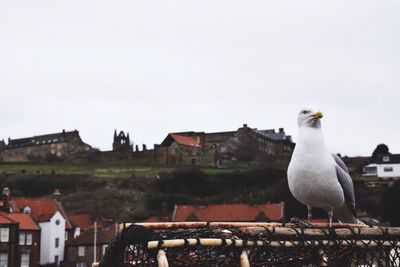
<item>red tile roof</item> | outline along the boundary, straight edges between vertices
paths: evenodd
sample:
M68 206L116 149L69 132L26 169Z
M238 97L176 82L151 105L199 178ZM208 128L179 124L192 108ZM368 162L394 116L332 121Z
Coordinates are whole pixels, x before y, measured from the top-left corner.
M80 214L76 215L70 215L69 218L71 222L74 227L78 227L83 231L87 230L93 227L94 227L94 222L89 214Z
M280 204L266 204L258 205L236 204L220 204L203 206L187 205L176 205L173 217L173 221L245 221L279 221L283 219L284 204L278 203Z
M189 146L194 147L200 147L200 143L199 145L195 138L193 138L188 136L177 134L171 133L170 135L174 140L177 143L181 145Z
M68 220L68 219L61 205L56 201L52 199L45 199L23 198L12 198L10 203L14 211L18 212L22 211L25 207L29 207L31 210L31 217L37 222L46 222L50 220L58 210L66 220L66 229L71 229L72 227Z
M19 223L19 228L20 230L29 231L39 230L40 229L37 224L33 221L32 217L28 214L22 213L10 213L6 215L18 223Z
M2 212L0 212L0 224L15 224L19 223L13 220L13 219L8 216L7 215L9 214Z
M114 224L111 225L97 230L97 245L108 244L113 240L117 232L117 226ZM93 245L94 241L94 228L92 228L84 232L79 236L74 239L67 241L67 246Z

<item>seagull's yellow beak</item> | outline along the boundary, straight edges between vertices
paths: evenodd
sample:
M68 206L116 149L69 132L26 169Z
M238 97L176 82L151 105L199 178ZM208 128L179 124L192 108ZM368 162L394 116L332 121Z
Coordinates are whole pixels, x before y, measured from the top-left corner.
M314 114L314 118L318 118L319 119L323 118L323 113L319 111Z

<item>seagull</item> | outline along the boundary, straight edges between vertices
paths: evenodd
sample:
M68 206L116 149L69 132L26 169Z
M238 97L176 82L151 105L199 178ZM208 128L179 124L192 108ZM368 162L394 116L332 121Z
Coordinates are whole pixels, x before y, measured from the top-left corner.
M355 217L355 199L353 183L346 166L339 156L330 152L325 144L321 128L321 121L323 113L314 108L302 108L298 114L298 122L299 132L298 139L287 171L289 188L294 197L300 202L307 206L308 210L308 219L311 223L312 215L312 208L316 207L324 209L329 214L329 225L331 228L333 216L341 223L346 223L363 224Z

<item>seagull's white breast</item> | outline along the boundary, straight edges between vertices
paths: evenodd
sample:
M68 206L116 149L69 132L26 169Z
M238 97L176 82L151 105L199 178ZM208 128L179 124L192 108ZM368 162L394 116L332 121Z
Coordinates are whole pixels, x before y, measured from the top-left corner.
M336 164L331 154L326 148L322 138L322 133L312 128L311 131L306 132L299 136L299 140L295 148L288 170L288 183L291 191L295 198L304 204L313 207L318 207L330 210L330 209L344 205L344 196L343 191L338 181L335 168Z

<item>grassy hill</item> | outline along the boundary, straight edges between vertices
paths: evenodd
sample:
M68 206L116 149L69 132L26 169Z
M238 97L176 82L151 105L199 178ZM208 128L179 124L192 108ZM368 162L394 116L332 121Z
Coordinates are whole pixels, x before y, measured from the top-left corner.
M121 161L94 164L80 165L55 164L49 165L15 164L0 164L0 189L6 186L11 189L13 196L48 197L58 188L62 194L58 198L63 204L68 213L88 213L94 216L102 216L122 221L134 221L158 214L162 202L167 202L171 212L175 204L238 203L258 204L268 202L285 202L287 219L293 216L306 217L306 208L294 199L288 189L286 177L286 170L278 169L252 169L246 168L222 169L206 167L191 167L177 168L173 166L135 166L128 162ZM356 195L358 206L378 216L382 210L383 191L370 191L363 187L363 182L355 180ZM317 212L317 216L326 214Z

